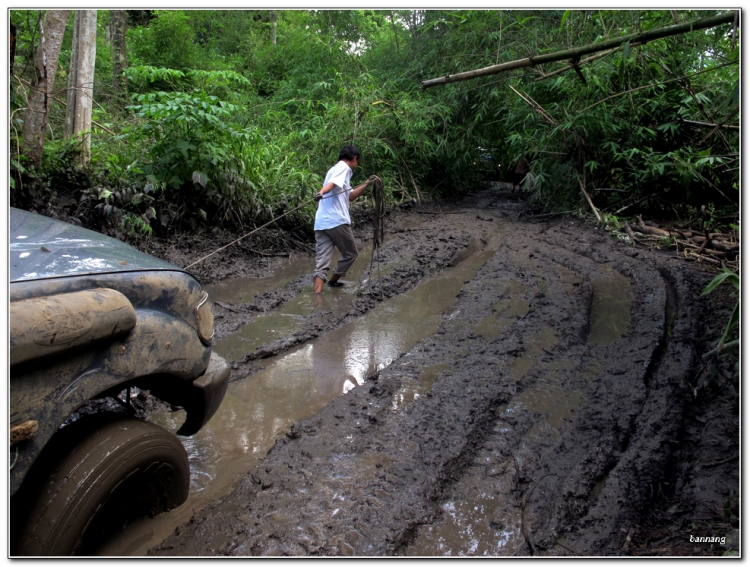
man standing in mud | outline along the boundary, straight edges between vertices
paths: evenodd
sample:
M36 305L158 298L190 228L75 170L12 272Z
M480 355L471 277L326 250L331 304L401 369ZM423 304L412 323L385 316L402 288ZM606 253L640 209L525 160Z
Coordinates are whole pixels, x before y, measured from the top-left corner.
M349 211L350 203L356 200L378 177L373 175L363 184L352 190L350 184L351 177L358 164L361 154L358 148L348 144L341 149L338 163L328 171L322 188L314 198L319 203L314 224L316 243L316 267L314 277L314 293L321 294L326 280L329 286L338 287L343 285L339 280L349 269L358 255L355 241L351 228L351 220ZM331 278L326 278L333 257L334 247L340 251L340 258L333 271Z

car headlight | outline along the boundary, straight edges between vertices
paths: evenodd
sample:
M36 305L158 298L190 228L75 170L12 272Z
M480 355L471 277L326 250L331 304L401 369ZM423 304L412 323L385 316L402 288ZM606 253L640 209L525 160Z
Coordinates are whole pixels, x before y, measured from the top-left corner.
M210 300L207 292L203 291L201 299L196 308L196 316L197 330L200 338L206 345L210 345L212 341L214 333L213 320L213 315Z

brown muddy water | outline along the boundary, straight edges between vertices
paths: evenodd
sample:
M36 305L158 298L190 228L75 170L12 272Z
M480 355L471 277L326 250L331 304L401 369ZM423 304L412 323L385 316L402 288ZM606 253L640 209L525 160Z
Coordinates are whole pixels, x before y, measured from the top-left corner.
M313 415L333 399L364 383L367 377L388 365L422 339L436 333L443 313L452 306L464 282L471 279L494 251L474 251L455 266L438 276L424 280L412 290L379 305L364 316L283 354L269 359L264 369L246 379L231 383L217 414L199 433L189 438L181 438L188 454L191 468L191 493L186 503L169 513L136 522L97 550L97 555L120 556L143 555L203 507L228 495L247 472L252 469L280 437L287 433L295 421ZM236 358L264 343L277 338L273 331L289 333L296 315L308 314L316 310L336 312L343 299L356 292L356 282L369 266L369 256L362 253L344 281L352 283L345 288L325 290L322 298L315 298L310 285L274 315L263 317L263 324L252 323L240 331L241 340L234 336L216 343L217 352ZM250 300L253 296L307 271L310 265L304 261L297 265L284 265L284 275L259 280L219 284L208 289L214 299L236 303ZM405 389L400 398L401 403L408 403L428 391L442 367L438 364L425 370L418 383ZM176 431L184 419L184 412L154 414L152 421L171 431Z
M236 278L205 287L214 302L237 304L251 302L256 296L283 286L288 282L304 275L310 275L310 282L299 295L290 300L277 310L257 317L226 338L216 341L213 349L230 363L274 340L291 334L303 327L308 316L316 311L327 311L329 317L342 316L348 309L352 298L360 288L368 286L370 281L386 275L398 267L398 263L393 263L386 269L379 269L377 263L371 264L371 250L362 250L342 282L346 285L331 291L318 298L312 297L312 275L315 265L314 257L300 255L294 256L282 264L277 272L270 276L262 278ZM231 324L233 318L231 314L224 316L224 322ZM338 256L336 252L332 264L336 263Z

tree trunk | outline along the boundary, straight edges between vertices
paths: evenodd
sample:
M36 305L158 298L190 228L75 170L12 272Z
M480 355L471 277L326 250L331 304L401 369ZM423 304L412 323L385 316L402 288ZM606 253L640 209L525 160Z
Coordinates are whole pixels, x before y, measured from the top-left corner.
M37 168L41 164L41 160L50 99L51 99L61 46L66 24L70 10L48 10L45 15L43 22L40 27L40 38L35 57L35 71L27 110L25 114L22 135L23 141L22 152L31 159L32 164Z
M75 10L75 17L69 77L65 137L82 136L82 143L79 161L80 165L87 165L90 160L90 134L92 114L94 70L96 54L96 30L97 10Z
M113 70L113 91L116 98L120 99L127 95L127 80L122 74L127 68L126 40L127 22L126 12L122 10L111 10L112 46Z
M16 28L11 22L10 27L10 39L9 43L10 51L10 77L13 73L15 54L16 38Z
M277 45L277 15L274 10L270 10L269 13L270 26L271 42L273 45Z
M397 50L397 54L401 51L399 46L397 30L395 24L392 11L389 11L389 15L392 26L393 31Z

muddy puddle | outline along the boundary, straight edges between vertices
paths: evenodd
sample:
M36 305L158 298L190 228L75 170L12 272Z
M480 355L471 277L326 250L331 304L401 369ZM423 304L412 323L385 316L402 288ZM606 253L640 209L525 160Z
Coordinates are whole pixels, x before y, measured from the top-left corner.
M264 278L238 278L205 287L213 301L235 305L252 302L254 298L268 291L282 287L287 283L302 276L309 276L311 282L303 287L300 294L286 302L282 307L267 314L259 315L224 339L216 341L213 349L231 363L254 351L261 346L282 337L290 335L304 327L308 316L317 311L326 313L325 317L341 317L347 312L352 298L359 289L368 289L371 284L377 284L378 279L386 276L398 266L392 265L382 269L377 262L372 262L371 248L360 244L360 253L347 274L342 280L344 288L327 289L322 298L312 298L312 281L315 259L307 256L292 257L281 265L277 274ZM233 320L240 315L230 312L221 316L222 323L231 325ZM331 264L335 265L338 259L338 251Z
M611 268L604 266L599 266L597 275L591 281L594 290L590 316L590 327L589 344L604 345L610 344L619 338L627 329L630 319L630 312L632 300L631 285L629 279Z
M272 275L264 277L245 277L226 280L205 287L213 302L222 302L243 303L252 301L257 296L283 286L290 281L306 274L313 273L315 266L315 260L313 256L305 254L293 254L287 259L280 262L274 267Z
M442 314L453 305L464 282L471 279L493 252L475 252L439 276L426 279L410 291L380 304L360 318L276 357L267 359L266 367L249 378L231 383L219 410L205 428L191 438L182 438L191 465L191 493L186 503L167 514L139 521L97 550L98 555L143 555L201 508L228 495L245 474L254 467L278 438L286 433L294 422L313 415L333 399L363 384L368 376L385 367L420 341L438 330ZM293 327L295 318L318 310L334 312L348 302L356 291L356 282L369 268L369 255L361 253L357 265L344 279L353 285L339 289L326 289L317 302L310 286L275 313L253 322L240 331L241 340L234 336L216 343L216 351L241 356L253 345L268 342L274 333L285 334ZM218 284L208 291L228 302L246 301L266 284L262 282L252 289L236 281L229 285ZM409 403L428 390L442 367L438 364L426 370L417 382L405 387L400 403ZM153 415L152 421L171 431L176 431L184 419L183 411ZM286 266L286 277L293 279L301 267ZM232 288L238 295L229 294Z

